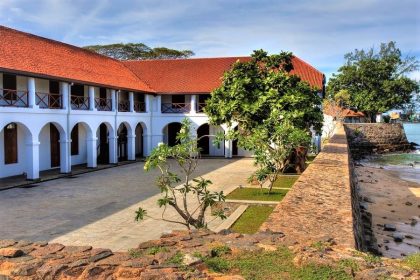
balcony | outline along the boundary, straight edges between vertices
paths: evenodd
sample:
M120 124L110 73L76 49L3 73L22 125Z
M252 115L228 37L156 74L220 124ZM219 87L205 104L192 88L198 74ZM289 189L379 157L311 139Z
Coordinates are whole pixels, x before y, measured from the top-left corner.
M204 108L206 105L206 103L198 103L197 106L197 112L200 113L204 113Z
M71 107L71 109L76 110L89 110L89 97L80 96L76 96L72 95L70 99Z
M122 100L124 101L119 101L118 107L118 111L121 112L129 112L130 110L130 104L129 100Z
M134 111L138 113L146 112L146 104L143 102L136 102L135 100L134 105Z
M63 108L62 103L63 105L62 94L50 93L36 92L35 95L35 99L36 105L37 105L42 109L61 109Z
M161 108L162 113L189 113L191 110L191 104L189 103L162 103Z
M95 108L99 111L112 111L112 99L104 98L95 98Z
M0 89L0 106L7 107L28 107L28 91L16 90L4 89Z

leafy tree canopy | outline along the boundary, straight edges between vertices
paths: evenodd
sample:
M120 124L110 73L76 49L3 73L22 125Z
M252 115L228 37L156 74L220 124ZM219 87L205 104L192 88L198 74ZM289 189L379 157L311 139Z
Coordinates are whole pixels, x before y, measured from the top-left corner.
M85 46L84 48L103 55L120 60L133 60L156 59L166 59L187 58L193 56L194 52L190 50L179 50L171 49L164 47L160 47L152 48L142 43L128 43L126 44L120 43L116 44L104 45L99 45Z
M207 102L205 110L209 117L211 123L218 125L227 124L232 127L237 124L239 129L228 137L238 140L238 145L254 152L256 164L261 168L253 175L261 181L266 179L275 180L276 175L285 169L287 160L295 148L302 145L308 147L310 140L310 128L320 132L323 118L320 107L321 99L317 94L317 90L312 88L297 76L289 73L293 69L292 60L293 55L287 51L274 55L268 55L264 50L258 50L253 53L250 61L246 62L237 61L224 75L222 85L213 91Z
M419 69L419 63L415 57L407 57L403 58L400 49L396 48L396 43L392 41L388 43L382 43L377 53L373 47L367 51L358 49L345 55L346 63L338 69L338 73L333 75L328 83L327 90L328 95L333 96L341 92L339 90L347 90L350 95L350 99L347 105L362 111L372 118L377 113L381 113L389 110L393 108L399 108L410 101L412 93L419 90L419 85L414 81L408 78L406 74Z

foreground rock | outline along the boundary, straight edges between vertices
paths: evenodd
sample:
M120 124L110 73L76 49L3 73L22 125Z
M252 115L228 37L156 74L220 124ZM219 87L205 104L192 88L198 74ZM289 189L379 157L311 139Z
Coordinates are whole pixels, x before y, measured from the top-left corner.
M298 266L309 263L323 265L332 265L340 264L342 260L348 260L357 264L358 271L349 268L348 275L360 279L380 279L385 276L400 279L419 279L419 273L401 266L401 261L385 259L378 262L373 262L365 255L354 250L339 248L332 239L315 245L311 244L291 244L284 238L284 234L267 231L251 235L244 235L228 232L217 234L206 231L177 231L172 233L164 235L161 239L142 243L135 249L125 252L112 252L106 249L94 249L88 246L65 246L58 244L4 241L0 257L0 279L133 279L244 279L238 275L223 275L210 273L203 259L217 257L221 251L228 252L230 258L241 255L245 251L257 254L262 252L275 250L279 246L288 246L294 254L293 262Z

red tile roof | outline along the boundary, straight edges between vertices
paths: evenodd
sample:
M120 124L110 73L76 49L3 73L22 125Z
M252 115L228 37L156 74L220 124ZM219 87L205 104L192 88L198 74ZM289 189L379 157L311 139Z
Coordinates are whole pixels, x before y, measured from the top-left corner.
M356 111L346 108L341 108L337 106L327 104L327 105L324 106L323 110L325 114L330 116L337 117L337 115L341 117L365 117L365 115L364 113L360 111Z
M0 68L4 71L9 71L34 74L42 77L57 78L77 82L82 82L88 84L105 86L113 88L140 91L146 91L153 92L153 90L149 87L119 61L100 55L84 49L63 43L5 27L0 25Z
M220 86L224 72L230 69L233 63L238 60L243 61L248 61L251 57L225 57L221 58L204 58L182 59L156 60L128 61L122 62L158 93L207 93ZM322 90L323 88L324 75L319 71L299 58L295 56L292 61L294 69L291 73L299 76L312 86Z

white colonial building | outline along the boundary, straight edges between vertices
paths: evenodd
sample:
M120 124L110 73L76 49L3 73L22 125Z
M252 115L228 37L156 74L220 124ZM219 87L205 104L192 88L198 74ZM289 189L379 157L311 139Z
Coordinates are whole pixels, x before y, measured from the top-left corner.
M187 117L191 120L197 135L215 135L218 131L227 132L230 127L209 125L207 116L203 112L204 103L211 91L219 85L223 73L238 59L245 60L249 58L224 58L136 61L122 62L70 45L0 26L0 178L24 174L28 180L40 179L40 171L54 169L62 173L70 173L74 165L85 165L90 168L95 168L100 164L113 164L146 156L161 141L173 146L182 119ZM242 150L233 141L225 141L224 145L213 146L211 136L200 140L203 155L224 157L249 156L249 152ZM324 75L310 65L295 57L293 61L295 72L312 85L323 91Z

